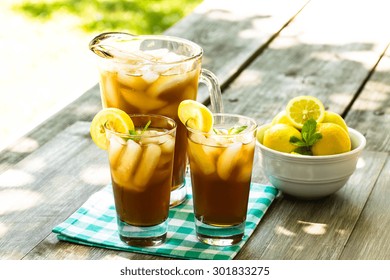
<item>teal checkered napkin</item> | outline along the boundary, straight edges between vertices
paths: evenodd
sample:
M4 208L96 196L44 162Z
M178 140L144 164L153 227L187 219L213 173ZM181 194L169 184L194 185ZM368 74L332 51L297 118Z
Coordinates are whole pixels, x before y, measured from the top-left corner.
M129 246L121 241L118 235L117 230L116 215L111 185L106 186L101 190L93 195L73 214L65 221L54 228L53 232L58 234L58 239L79 244L118 250L185 259L213 259L226 260L233 259L249 238L279 191L273 187L261 185L256 183L252 183L251 187L245 233L242 241L234 245L223 247L204 244L197 240L195 232L192 199L191 193L189 193L187 201L181 205L170 209L169 215L167 239L165 243L159 246L142 248ZM189 178L186 180L189 192L191 187Z

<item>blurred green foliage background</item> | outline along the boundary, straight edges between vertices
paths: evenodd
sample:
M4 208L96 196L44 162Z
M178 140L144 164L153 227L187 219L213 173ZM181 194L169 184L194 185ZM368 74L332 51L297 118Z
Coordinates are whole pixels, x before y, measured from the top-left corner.
M163 32L193 10L203 0L31 0L24 1L13 6L14 10L22 13L32 18L43 21L47 21L59 13L68 14L78 17L80 21L80 28L89 33L107 31L126 31L135 34L159 34Z

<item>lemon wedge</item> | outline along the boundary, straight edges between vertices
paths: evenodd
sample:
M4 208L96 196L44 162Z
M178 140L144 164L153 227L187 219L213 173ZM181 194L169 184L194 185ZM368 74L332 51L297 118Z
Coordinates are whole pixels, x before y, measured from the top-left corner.
M211 111L203 104L193 100L184 100L179 104L178 111L178 116L180 120L184 125L189 127L203 132L208 132L212 129L213 125L213 116Z
M323 104L320 100L315 97L311 96L298 96L291 99L288 103L286 107L286 115L295 128L302 129L304 123L308 120L312 118L318 123L319 123L324 119L325 115L325 109Z
M90 128L90 134L92 139L97 146L102 149L106 150L108 146L108 142L106 137L105 130L107 128L115 131L121 133L127 133L131 130L134 130L134 126L133 122L128 114L121 110L116 108L104 108L95 115L91 123Z

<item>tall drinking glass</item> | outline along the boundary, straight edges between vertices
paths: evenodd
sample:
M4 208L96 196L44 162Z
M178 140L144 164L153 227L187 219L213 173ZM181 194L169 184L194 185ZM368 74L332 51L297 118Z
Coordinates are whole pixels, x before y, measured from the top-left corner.
M166 238L167 227L172 177L176 127L176 123L171 119L163 116L151 115L130 115L135 127L136 133L118 133L106 127L106 134L109 144L107 148L117 217L119 235L122 241L133 246L149 246L161 244ZM149 128L144 129L149 123Z
M244 234L254 155L255 145L256 123L253 119L239 115L227 114L214 114L214 125L212 133L206 133L188 128L188 150L191 174L196 233L199 240L210 245L231 245L240 241Z
M134 36L126 33L111 32L100 34L91 41L89 47L97 55L100 72L100 85L103 107L114 107L119 108L130 114L139 113L158 114L168 116L178 123L173 173L171 201L170 206L178 205L183 202L186 196L185 181L185 175L187 159L186 152L186 130L184 126L179 120L177 114L178 106L182 100L188 99L197 100L198 83L204 83L208 88L210 95L212 110L216 112L222 111L222 105L220 88L217 80L213 73L200 67L203 53L202 48L193 42L183 39L169 36L157 35Z

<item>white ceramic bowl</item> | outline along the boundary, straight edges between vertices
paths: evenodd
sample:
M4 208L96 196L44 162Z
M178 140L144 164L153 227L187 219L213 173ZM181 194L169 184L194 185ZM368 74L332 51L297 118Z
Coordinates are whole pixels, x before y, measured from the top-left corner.
M350 152L335 155L321 156L307 156L284 153L276 151L266 147L258 141L256 142L259 152L261 165L264 172L271 184L286 194L302 199L318 199L334 193L343 187L355 170L359 156L366 144L366 139L361 133L351 128L348 128L352 144L352 148ZM261 129L265 126L269 126L269 123L258 128Z

